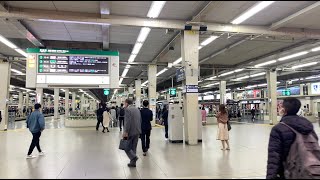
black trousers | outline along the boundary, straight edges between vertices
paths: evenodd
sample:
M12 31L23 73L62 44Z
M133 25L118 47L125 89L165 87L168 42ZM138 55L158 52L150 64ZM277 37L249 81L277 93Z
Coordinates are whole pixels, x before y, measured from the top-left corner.
M122 130L122 126L124 126L124 117L119 117L119 124L120 130Z
M145 130L147 131L143 131L141 135L142 148L143 152L147 152L150 147L150 140L151 130Z
M37 147L38 151L41 152L42 152L41 148L40 147L40 140L41 132L36 132L38 133L32 133L33 137L32 141L29 148L28 155L31 155L35 147Z
M165 138L168 138L168 120L164 120L165 132Z
M99 120L97 121L96 130L100 129L99 128L101 122L102 127L104 127L103 124L103 120Z

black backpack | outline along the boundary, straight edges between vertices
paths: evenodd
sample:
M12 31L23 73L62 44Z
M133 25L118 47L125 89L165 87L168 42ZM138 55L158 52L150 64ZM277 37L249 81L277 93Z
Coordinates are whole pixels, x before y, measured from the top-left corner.
M125 113L125 112L124 108L120 108L120 117L124 117Z

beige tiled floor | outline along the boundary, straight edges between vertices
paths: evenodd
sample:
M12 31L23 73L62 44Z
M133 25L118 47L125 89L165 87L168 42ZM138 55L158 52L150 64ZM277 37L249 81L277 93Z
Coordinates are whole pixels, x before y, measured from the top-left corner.
M111 132L104 134L100 132L96 132L94 128L65 128L61 127L58 129L53 128L45 130L41 139L41 145L48 155L27 160L25 156L32 137L27 129L14 130L10 130L6 132L0 132L0 178L87 178L179 178L201 178L205 179L216 178L252 178L261 179L265 177L267 154L267 150L268 138L271 126L267 125L237 124L232 124L231 137L231 152L220 150L220 142L215 139L216 135L216 126L207 126L203 128L203 143L196 146L190 146L182 144L172 144L164 140L164 128L154 128L152 132L151 147L148 157L142 156L141 146L140 141L138 147L138 154L139 158L136 169L131 169L127 167L128 159L123 151L118 150L119 140L121 135L118 128L111 129ZM36 149L33 154L37 155ZM318 124L315 125L319 131Z

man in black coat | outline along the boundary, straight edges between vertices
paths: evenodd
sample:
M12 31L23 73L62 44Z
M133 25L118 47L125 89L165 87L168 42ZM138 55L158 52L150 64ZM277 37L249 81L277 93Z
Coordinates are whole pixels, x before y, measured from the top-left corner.
M268 151L267 175L266 178L269 179L284 179L284 170L283 163L285 162L289 152L290 148L296 137L295 133L285 125L279 123L272 128L270 135ZM315 132L312 124L310 121L303 117L298 116L297 113L301 107L301 103L297 98L288 97L283 100L282 108L281 108L280 112L283 116L280 122L282 122L288 125L300 133L306 135L312 133L318 141L318 138Z
M150 147L150 136L152 127L151 126L151 122L153 119L153 115L152 111L148 108L149 104L150 103L146 100L144 100L143 103L143 109L140 110L141 114L142 121L141 122L141 128L142 132L141 136L142 146L143 154L145 157L148 150Z

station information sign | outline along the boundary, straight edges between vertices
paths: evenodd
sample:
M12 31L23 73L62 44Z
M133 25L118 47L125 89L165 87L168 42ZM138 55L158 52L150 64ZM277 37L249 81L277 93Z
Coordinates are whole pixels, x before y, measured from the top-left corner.
M31 48L27 49L28 56L27 60L26 79L26 87L31 88L46 88L50 87L73 88L119 88L119 52L115 51L90 50L68 49L53 49Z
M68 73L101 74L108 74L108 57L104 57L82 56L71 56L51 55L39 55L38 58L38 73Z

